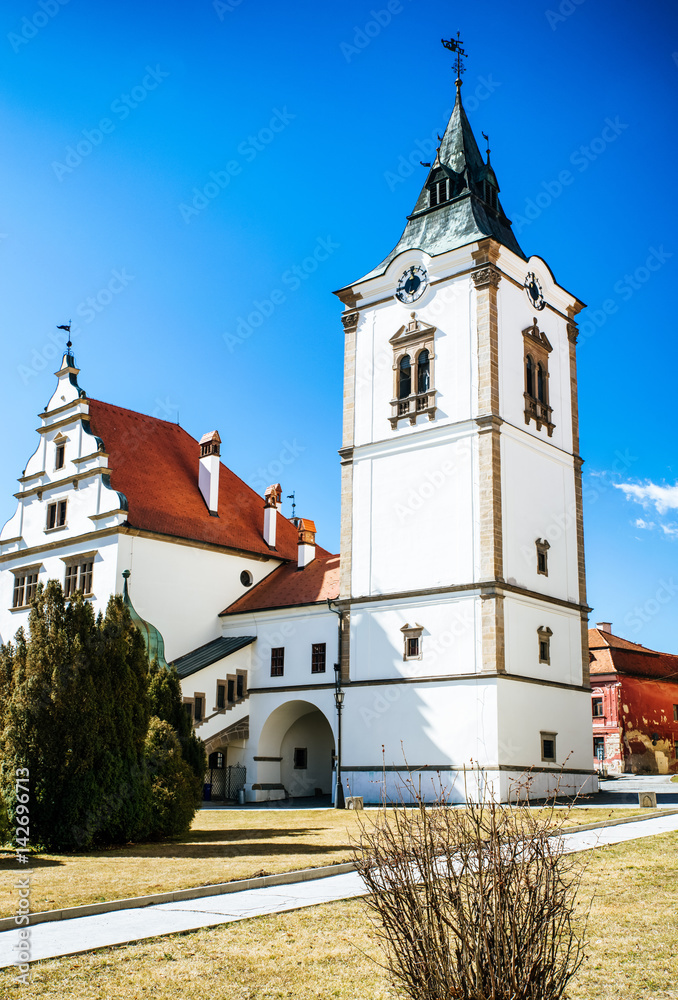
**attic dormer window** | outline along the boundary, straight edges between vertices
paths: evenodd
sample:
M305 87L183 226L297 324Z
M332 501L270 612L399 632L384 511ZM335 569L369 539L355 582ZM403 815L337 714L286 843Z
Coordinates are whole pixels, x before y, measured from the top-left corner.
M443 178L432 185L429 190L430 199L429 203L431 208L450 200L450 193L449 182L447 178Z

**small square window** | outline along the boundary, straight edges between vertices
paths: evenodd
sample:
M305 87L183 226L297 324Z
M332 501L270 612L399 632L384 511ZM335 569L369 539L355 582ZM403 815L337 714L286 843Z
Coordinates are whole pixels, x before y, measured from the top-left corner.
M232 705L235 701L235 682L233 678L229 678L227 682L228 689L227 694L228 703Z
M226 686L223 684L217 684L217 709L221 710L225 709L226 705Z
M556 734L543 732L540 734L541 740L541 760L547 762L556 762Z
M537 630L538 634L538 642L539 662L542 663L550 664L550 643L552 635L552 630L547 626L542 626Z
M595 759L599 760L603 760L605 755L605 744L604 737L593 737L593 754Z
M307 769L307 748L294 748L294 769Z
M194 698L194 718L196 723L203 722L203 697L197 694Z
M236 696L238 700L243 699L245 691L245 678L243 673L238 672L236 676Z
M284 647L271 648L271 676L284 676Z
M55 470L59 470L64 468L65 462L65 443L61 443L56 446L55 453Z
M326 643L314 643L312 646L312 653L311 672L315 674L326 672Z
M419 644L420 642L419 637L411 637L407 639L407 654L408 658L414 658L419 656Z
M47 530L51 530L55 528L63 527L66 525L67 505L67 500L62 500L48 504L46 526Z
M548 551L550 547L549 542L540 538L536 540L537 564L537 573L540 575L548 576Z
M422 659L422 635L424 630L423 626L416 624L412 625L406 624L400 630L403 635L404 643L403 660Z
M592 699L592 717L601 717L604 715L603 708L603 701L602 697L597 697Z

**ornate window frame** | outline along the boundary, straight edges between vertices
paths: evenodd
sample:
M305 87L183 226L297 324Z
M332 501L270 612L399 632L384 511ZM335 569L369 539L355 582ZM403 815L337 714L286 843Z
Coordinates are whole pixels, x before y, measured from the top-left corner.
M29 608L37 592L40 571L44 568L42 562L10 570L14 578L12 590L12 602L11 611L20 611ZM20 603L15 603L20 600Z
M553 632L548 626L542 626L537 629L538 639L538 645L539 663L544 663L550 665L551 661L551 650L550 643Z
M418 416L426 414L429 420L434 420L436 411L435 366L435 354L434 347L436 328L419 322L416 318L416 313L412 311L410 321L399 329L389 341L393 348L393 395L389 420L393 430L397 429L399 420L408 419L411 426L415 426ZM405 355L410 357L411 373L410 394L403 398L399 398L400 363ZM428 353L429 377L429 388L424 392L418 393L419 373L419 357L425 349Z
M548 577L548 552L550 548L549 542L545 539L537 538L535 542L537 557L537 574ZM543 569L542 566L542 559L543 561Z
M541 761L548 763L557 763L557 733L552 732L540 731ZM553 752L552 756L547 756L545 753L545 742L552 742Z
M423 656L423 642L422 638L424 627L416 623L413 626L406 623L400 630L403 635L404 644L403 653L403 661L414 660L421 660ZM412 647L412 643L416 643L416 647Z
M525 422L528 426L531 420L535 420L537 432L543 426L547 427L548 437L552 436L555 425L552 420L552 408L549 404L549 381L548 360L553 348L544 332L539 329L536 316L532 326L526 328L522 331L524 347L523 367L525 378ZM540 367L543 374L543 398L539 399L538 376ZM528 374L528 362L531 362L532 374Z

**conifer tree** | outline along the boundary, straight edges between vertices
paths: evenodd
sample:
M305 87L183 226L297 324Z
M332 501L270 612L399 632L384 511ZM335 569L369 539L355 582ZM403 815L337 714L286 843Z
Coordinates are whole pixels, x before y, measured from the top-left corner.
M207 759L203 742L194 733L191 720L183 705L180 681L175 666L165 669L159 666L154 660L149 669L149 694L151 715L170 724L178 739L182 756L190 768L194 779L192 786L192 796L194 804L194 810L198 808L202 798L204 778L207 766Z
M2 700L2 723L0 727L0 782L12 825L15 819L14 779L16 767L28 768L30 776L30 844L58 850L86 849L95 845L138 839L147 833L150 822L150 784L145 764L144 745L149 723L148 664L144 643L120 597L111 597L105 616L95 617L90 603L77 594L67 602L58 581L50 581L39 590L29 617L28 636L20 629L13 644L0 648L0 696Z

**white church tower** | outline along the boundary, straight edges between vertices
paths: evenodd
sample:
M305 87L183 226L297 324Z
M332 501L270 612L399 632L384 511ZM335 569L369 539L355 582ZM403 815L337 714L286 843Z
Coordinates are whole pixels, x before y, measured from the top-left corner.
M584 304L558 284L544 259L524 256L499 201L499 186L489 158L481 155L462 104L461 81L457 79L456 104L424 185L398 245L374 270L336 293L344 304L345 354L340 605L347 625L341 651L348 738L342 754L342 773L352 792L373 801L384 763L389 777L408 767L436 774L463 796L462 769L478 764L504 799L523 771L531 770L533 797L542 796L558 782L563 792L593 788L581 475L578 435L575 317Z

